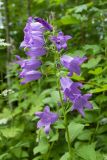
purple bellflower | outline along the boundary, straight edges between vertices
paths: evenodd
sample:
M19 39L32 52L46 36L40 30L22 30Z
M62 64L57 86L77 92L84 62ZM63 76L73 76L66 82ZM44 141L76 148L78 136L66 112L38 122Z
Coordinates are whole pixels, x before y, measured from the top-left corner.
M82 94L77 94L77 95L73 102L72 111L75 110L76 110L84 117L85 116L84 112L84 108L92 109L93 107L91 103L89 101L88 103L88 99L92 96L92 94L88 94L80 95Z
M32 57L32 56L35 57L43 55L47 52L46 51L44 47L45 43L44 39L44 35L43 35L45 30L44 26L40 23L39 22L35 22L31 16L28 20L28 21L24 29L24 39L20 46L20 48L24 48L25 53L29 56Z
M17 59L16 63L20 65L22 69L22 70L19 75L20 78L24 78L23 79L21 82L21 84L25 84L31 81L38 80L40 77L41 79L41 73L38 71L35 70L38 69L40 67L41 63L41 61L36 59L33 57L30 59L25 59L19 58L21 57L17 55L16 57Z
M29 50L28 52L27 50L25 54L31 57L36 57L34 58L42 56L46 54L46 49L42 47L38 48L40 47L33 47L29 48Z
M23 59L19 57L21 56L16 56L17 60L16 63L20 65L22 69L22 70L19 75L20 78L24 78L23 79L21 83L21 84L25 84L29 82L35 80L39 80L37 79L41 78L41 74L39 71L35 71L40 67L41 64L41 61L37 59L37 57L42 56L45 54L46 54L46 50L44 46L45 46L44 33L47 30L52 30L52 26L47 23L47 22L40 18L35 18L29 17L26 25L24 29L24 39L21 44L20 47L20 48L24 48L25 54L31 58L29 59Z
M20 65L22 69L33 70L38 69L41 65L42 64L40 60L38 60L33 57L30 59L23 59L19 57L21 56L16 55L16 58L19 60L15 62Z
M62 65L70 71L70 74L69 72L68 76L72 76L73 73L75 73L79 75L80 75L80 65L88 58L84 57L83 58L77 57L72 57L67 55L63 55L60 60Z
M60 82L62 90L63 90L64 95L64 99L66 102L67 98L72 101L75 99L76 95L81 93L82 92L78 89L82 87L82 84L78 82L74 82L68 77L62 77L61 79L60 77Z
M41 78L41 73L38 71L33 70L29 71L30 70L23 69L19 76L21 76L19 77L24 79L21 81L21 84L25 84L32 81L37 80Z
M45 127L44 128L44 130L46 134L48 134L50 130L50 125L56 122L54 121L57 121L58 117L58 115L52 112L50 112L50 108L47 106L46 106L43 112L37 112L34 114L40 118L40 119L37 124L37 128Z
M50 31L54 30L53 29L52 27L48 22L41 18L38 17L33 19L37 22L38 22L44 26L45 28L46 29Z
M59 36L53 36L49 39L56 45L57 50L60 51L62 49L67 49L67 41L72 38L72 37L68 35L64 35L63 32L59 32L58 35Z

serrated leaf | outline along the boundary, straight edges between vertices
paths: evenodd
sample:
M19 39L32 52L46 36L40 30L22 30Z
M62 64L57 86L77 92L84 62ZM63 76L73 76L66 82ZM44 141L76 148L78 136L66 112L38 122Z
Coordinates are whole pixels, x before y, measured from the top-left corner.
M81 81L85 80L84 77L78 75L74 73L72 77L73 80Z
M90 70L88 73L95 75L98 75L102 73L103 71L104 70L100 67L99 67L94 70Z
M87 45L89 44L86 45L82 48L86 51L90 51L91 54L97 54L101 51L101 47L100 46L95 44L96 45Z
M102 84L101 88L97 88L93 89L90 90L90 93L97 93L105 91L107 91L107 84L103 85Z
M68 152L67 152L59 159L62 160L70 160L70 156Z
M82 12L83 10L87 10L87 5L85 4L83 5L82 5L75 7L75 13Z
M93 132L89 130L85 130L81 132L78 137L79 140L90 140L92 133Z
M56 120L55 127L57 129L64 129L65 128L63 120L58 120L57 122Z
M91 68L93 68L97 66L97 65L101 60L101 56L98 56L98 57L90 59L88 62L83 64L82 67L90 69Z
M8 138L12 138L16 137L19 133L23 131L23 128L20 128L13 127L9 128L4 128L0 130L1 134L5 137Z
M63 16L59 21L61 24L65 25L74 24L78 24L79 22L79 20L75 17L71 17L73 16L65 15L67 16Z
M44 137L42 137L40 141L38 146L33 149L34 154L35 154L39 153L44 154L48 151L49 145L48 140Z
M84 125L79 123L71 122L68 126L69 133L71 142L75 140L74 139L78 137L78 136L82 131L84 127ZM67 136L66 139L67 141Z
M93 145L90 145L86 144L84 145L80 145L80 146L76 151L77 155L85 160L96 160L96 153L94 148Z
M54 134L53 134L50 140L49 139L50 142L57 141L59 137L59 133L58 132Z

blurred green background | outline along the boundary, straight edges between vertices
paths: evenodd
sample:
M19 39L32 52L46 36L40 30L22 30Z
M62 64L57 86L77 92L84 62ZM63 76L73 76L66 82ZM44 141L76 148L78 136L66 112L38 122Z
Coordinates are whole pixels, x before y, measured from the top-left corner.
M66 34L70 35L73 37L68 44L69 48L66 53L72 56L82 56L86 55L88 57L88 61L82 65L82 72L81 76L74 75L73 79L84 83L83 93L89 92L93 94L92 101L94 108L92 111L86 111L86 116L84 119L76 113L71 113L68 115L71 120L79 125L76 129L76 136L73 141L73 145L75 149L76 153L73 160L107 160L107 0L36 0L0 0L0 93L0 160L43 160L40 153L45 155L48 150L48 146L45 142L45 152L43 148L37 151L36 132L36 120L34 116L34 112L42 109L47 103L53 108L57 103L59 98L56 88L56 80L53 73L51 53L48 53L50 59L43 57L43 67L46 77L38 82L33 82L23 86L20 85L20 81L18 77L19 67L18 65L14 64L15 56L17 54L26 57L23 51L18 48L23 38L23 29L29 16L35 16L43 18L48 21L53 25L57 27L58 31L62 30L66 36ZM60 157L65 153L66 143L63 141L63 147L57 151L56 146L53 147L50 160L60 160ZM62 141L57 134L53 141L58 140L57 145L59 149ZM67 160L66 156L61 160ZM80 127L84 124L84 129ZM64 136L61 132L62 136ZM71 133L72 135L72 128Z

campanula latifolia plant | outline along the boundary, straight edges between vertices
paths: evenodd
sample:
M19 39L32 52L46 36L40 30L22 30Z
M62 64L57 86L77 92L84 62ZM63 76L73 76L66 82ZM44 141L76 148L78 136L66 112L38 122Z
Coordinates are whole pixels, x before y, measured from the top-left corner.
M48 62L48 55L51 54L54 58L53 65L54 63L53 73L54 71L54 77L56 81L56 90L59 96L59 101L57 102L57 106L51 107L51 104L47 103L44 107L43 111L39 111L35 113L36 118L38 122L37 123L37 128L38 146L34 148L34 153L42 159L51 159L51 153L53 149L55 144L60 138L52 136L52 135L61 135L61 132L65 132L63 133L61 139L62 143L67 143L68 149L64 151L66 152L67 159L73 160L73 153L74 153L72 141L71 139L72 133L69 132L69 125L71 117L69 116L71 112L77 111L84 119L85 115L85 109L92 109L93 107L89 99L93 96L89 93L82 93L83 86L82 82L72 80L73 75L81 75L81 66L87 59L87 57L83 57L75 56L77 57L72 57L66 54L68 48L67 44L70 43L71 35L65 35L62 31L58 32L55 28L46 21L41 18L35 18L29 17L26 25L24 29L24 39L20 46L21 49L23 49L26 55L26 60L17 55L16 57L17 59L16 63L19 64L22 70L19 74L19 76L22 80L21 79L21 84L25 84L35 80L36 84L38 79L43 80L45 76L44 70L40 68L43 64L41 56L46 57ZM41 149L41 143L46 147L47 152ZM62 121L63 129L62 131L58 125ZM46 144L44 144L44 137L45 137ZM51 74L46 76L50 78ZM55 138L55 140L52 140L52 137ZM48 147L46 146L48 142ZM62 152L61 155L62 157Z

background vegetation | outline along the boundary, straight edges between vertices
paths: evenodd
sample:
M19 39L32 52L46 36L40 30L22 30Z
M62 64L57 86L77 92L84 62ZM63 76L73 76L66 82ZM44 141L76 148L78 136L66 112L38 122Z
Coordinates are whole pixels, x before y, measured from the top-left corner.
M56 80L54 76L48 77L48 75L52 74L52 65L51 52L47 63L45 57L43 57L43 66L46 77L38 82L34 82L21 86L18 74L19 66L13 63L15 59L15 55L19 54L24 58L24 53L19 48L20 43L23 39L23 29L29 16L37 16L48 20L55 26L57 26L58 30L62 30L65 34L72 35L72 39L69 43L69 50L66 52L70 55L76 55L81 56L85 55L88 57L88 61L82 65L82 72L81 76L73 76L73 80L81 81L85 84L82 92L88 92L93 93L92 101L94 108L92 111L86 111L86 117L83 119L80 115L75 112L68 114L70 124L69 127L69 131L71 134L72 144L74 148L73 153L73 160L107 160L107 0L34 0L2 0L0 3L0 9L1 13L0 18L0 89L1 92L0 97L0 160L43 160L40 155L45 156L47 153L50 145L52 146L50 159L55 160L67 160L66 143L61 141L64 135L62 122L56 124L56 128L60 129L60 134L51 134L50 144L44 137L44 144L38 143L38 138L36 135L36 119L33 112L40 110L48 103L54 109L59 97L56 88Z

